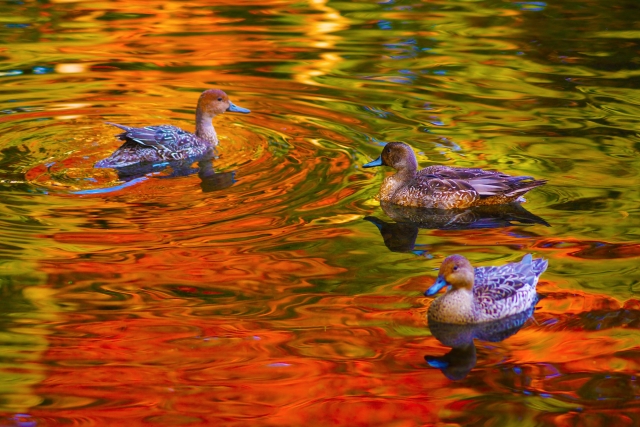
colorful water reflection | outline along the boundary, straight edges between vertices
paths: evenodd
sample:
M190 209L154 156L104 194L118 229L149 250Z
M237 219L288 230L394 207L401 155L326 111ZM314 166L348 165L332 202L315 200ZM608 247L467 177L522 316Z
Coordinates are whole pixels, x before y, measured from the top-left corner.
M284 0L167 2L8 1L0 4L0 275L1 305L0 425L168 425L507 426L619 426L640 424L638 413L639 225L638 49L633 0L554 2L412 0L338 2L321 0L299 3ZM544 295L530 321L502 342L475 341L476 366L454 382L425 362L424 355L442 355L450 350L430 333L424 316L431 299L422 296L445 256L460 252L478 266L515 261L529 251L550 261L537 289ZM418 152L420 163L483 167L550 180L527 195L526 210L452 227L450 219L402 218L373 200L385 172L364 170L358 166L376 157L385 141L409 142ZM165 166L130 179L92 165L120 146L106 120L130 125L175 124L192 131L195 102L202 89L220 87L252 115L218 117L219 158L183 172ZM395 225L394 233L381 233L377 226Z

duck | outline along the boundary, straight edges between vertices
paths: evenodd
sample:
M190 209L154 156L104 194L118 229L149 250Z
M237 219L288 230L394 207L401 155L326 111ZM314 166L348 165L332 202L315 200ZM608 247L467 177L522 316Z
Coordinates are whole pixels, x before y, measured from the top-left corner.
M249 109L240 107L231 102L227 94L219 89L208 89L201 94L198 101L196 111L196 129L194 134L172 125L160 125L141 127L131 127L109 122L107 124L124 130L116 137L125 142L109 157L99 161L95 164L95 168L121 168L142 163L152 163L182 161L187 159L204 157L213 153L213 149L218 145L218 139L212 121L216 116L227 112L250 113Z
M547 269L548 261L542 258L534 259L531 254L525 255L521 261L500 266L474 268L465 256L456 254L448 257L442 262L436 282L423 294L430 297L436 294L444 287L448 287L447 292L433 301L429 307L427 316L429 323L434 322L450 324L466 325L497 321L531 309L538 301L536 287L539 277Z
M475 206L504 204L523 201L521 196L530 190L544 184L547 180L537 180L530 176L513 176L498 172L475 168L462 168L439 165L430 166L419 170L416 157L411 147L404 142L391 142L386 144L378 158L364 165L364 168L387 166L394 168L397 172L385 178L382 184L378 198L382 202L388 202L403 206L443 209L462 209Z

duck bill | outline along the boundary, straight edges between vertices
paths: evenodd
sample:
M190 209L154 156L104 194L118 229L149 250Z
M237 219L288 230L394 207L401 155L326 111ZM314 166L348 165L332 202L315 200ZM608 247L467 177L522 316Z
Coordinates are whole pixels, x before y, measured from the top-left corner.
M368 163L363 165L362 167L367 168L382 166L383 164L382 156L379 156L378 158Z
M231 102L229 102L229 106L227 110L225 111L231 112L242 113L246 114L250 113L250 110L245 108L240 107L236 105Z
M436 281L424 294L426 296L430 296L434 295L442 289L443 287L447 286L446 280L442 276L438 276L437 280Z

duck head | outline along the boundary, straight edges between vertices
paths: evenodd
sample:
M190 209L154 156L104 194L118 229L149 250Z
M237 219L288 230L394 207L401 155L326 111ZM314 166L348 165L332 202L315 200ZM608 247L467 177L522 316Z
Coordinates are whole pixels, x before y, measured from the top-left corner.
M202 93L198 101L197 112L202 115L213 118L214 116L222 114L225 112L250 113L250 110L238 106L232 103L225 92L219 89L210 89Z
M441 289L446 286L450 286L454 289L459 289L463 288L471 290L473 286L475 275L474 269L468 260L464 257L460 255L451 255L444 260L440 268L437 280L425 293L425 296L431 296L436 294Z
M362 166L365 168L380 166L389 166L399 171L406 170L414 171L417 170L417 161L414 152L410 146L401 142L391 142L386 144L380 156L375 160Z

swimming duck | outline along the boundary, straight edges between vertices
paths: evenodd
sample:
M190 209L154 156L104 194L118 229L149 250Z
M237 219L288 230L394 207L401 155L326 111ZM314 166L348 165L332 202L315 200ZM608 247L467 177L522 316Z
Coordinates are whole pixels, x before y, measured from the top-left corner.
M436 282L425 292L425 296L432 296L445 286L449 286L449 290L443 295L434 300L428 310L428 321L452 324L473 324L503 319L530 309L537 301L536 286L539 276L546 270L548 262L541 258L533 260L532 254L526 254L521 261L496 267L478 267L474 269L466 258L460 255L449 256L442 263Z
M218 139L211 120L216 116L227 112L250 113L250 110L237 106L230 101L226 93L218 89L211 89L202 93L198 101L196 112L196 128L195 135L172 125L160 125L137 128L106 122L125 131L116 137L125 142L111 156L96 163L95 168L119 168L138 163L176 161L192 158L200 157L213 152L213 148L218 144Z
M406 206L446 209L465 208L473 206L503 204L518 200L526 192L545 183L545 180L535 180L529 176L512 176L497 172L474 168L461 168L438 165L427 167L419 171L415 154L409 145L401 142L389 142L384 148L381 155L375 160L362 166L364 167L389 166L397 170L397 173L385 178L382 184L379 196L380 201Z

